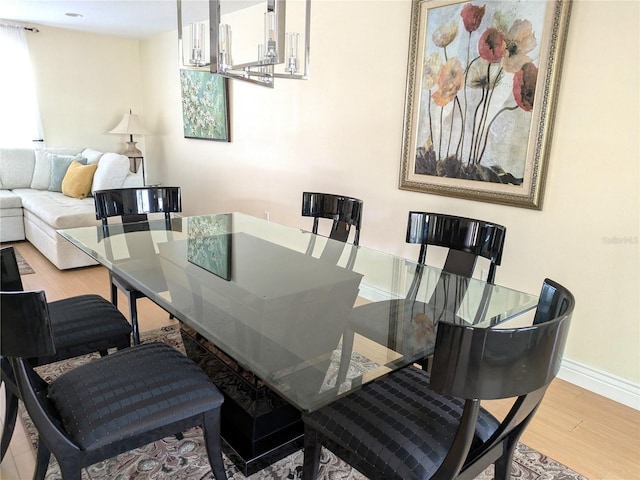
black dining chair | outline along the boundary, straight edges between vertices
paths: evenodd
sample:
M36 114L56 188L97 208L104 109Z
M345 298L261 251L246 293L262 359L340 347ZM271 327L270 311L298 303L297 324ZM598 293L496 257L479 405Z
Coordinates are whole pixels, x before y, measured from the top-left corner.
M113 304L100 296L91 294L77 296L51 302L48 306L56 349L55 354L42 355L29 358L29 362L33 367L99 351L100 355L107 355L109 349L123 349L130 346L132 326ZM0 383L5 383L5 411L0 449L0 461L4 458L12 438L18 411L19 392L13 370L7 358L3 354L0 358ZM14 247L10 246L0 249L0 290L4 292L24 290L19 270ZM4 316L1 321L5 321Z
M486 259L487 283L494 282L497 267L501 262L506 234L506 228L493 222L437 213L411 211L408 215L406 234L406 243L419 244L420 248L412 280L407 290L405 297L368 303L354 308L350 321L351 329L381 344L397 350L402 348L400 344L404 339L394 337L395 332L394 325L411 323L422 324L421 328L428 334L435 335L435 328L438 322L444 320L454 321L457 307L465 296L470 278L474 275L478 258ZM431 289L426 289L423 295L430 293L429 298L418 299L427 258L428 247L437 247L448 249L441 275ZM481 305L477 310L479 319L484 317L484 311ZM346 340L347 344L352 341L349 333ZM488 303L489 298L483 298L484 304ZM428 361L424 360L423 365L427 367Z
M318 258L331 263L337 263L342 255L345 247L349 246L350 252L345 267L349 270L353 270L358 250L363 210L363 201L357 198L333 194L317 192L303 192L301 216L313 217L312 234L306 251L306 255L312 255L315 247L316 237L319 231L320 219L332 220L328 238L337 242L327 242ZM345 379L348 373L352 349L342 347L336 385L337 389ZM347 245L352 227L354 231L352 245ZM352 343L353 335L348 331L343 338L348 338Z
M544 283L532 326L513 328L477 328L472 326L442 322L438 325L435 351L431 375L420 368L409 366L370 383L346 397L316 411L302 416L305 426L303 480L316 480L318 471L321 446L328 448L372 480L473 479L490 465L495 464L495 479L509 479L513 456L518 440L536 412L548 386L559 371L575 301L572 294L564 287L548 279ZM513 405L502 421L480 406L481 400L515 398Z
M124 232L149 230L148 219L148 214L163 213L166 224L170 225L172 213L177 213L182 211L180 187L161 186L159 187L142 187L106 190L95 191L94 196L96 219L101 220L105 237L109 237L109 224L108 219L112 217L121 217ZM137 300L146 296L128 282L110 270L111 298L112 303L117 306L118 290L122 291L128 299L130 318L133 328L134 344L140 344L137 307ZM150 240L149 244L137 249L133 245L129 246L130 250L130 255L144 257L153 252L153 246Z
M406 242L421 245L417 260L419 264L426 265L427 250L428 246L444 247L449 250L443 267L443 271L461 276L470 277L474 274L476 263L480 256L490 261L486 281L490 283L494 282L496 270L501 263L503 249L506 236L506 228L493 222L437 213L411 211L408 216Z
M332 242L326 244L320 256L321 259L329 261L333 263L337 262L342 254L344 245L348 242L352 226L354 230L352 245L358 247L359 241L363 208L363 201L357 198L334 194L315 192L303 192L301 215L307 217L313 217L312 233L318 234L320 219L327 219L332 221L328 237L344 244L342 245ZM347 264L348 269L353 269L357 248L351 247L351 252ZM316 238L312 235L306 252L309 256L313 252Z
M57 354L46 296L42 291L0 293L2 321L1 328L1 353L11 363L24 404L38 432L38 446L34 479L44 479L52 452L58 463L64 480L81 480L81 468L197 426L202 426L209 461L216 479L226 479L221 448L220 429L220 408L223 402L223 396L205 373L186 356L167 344L157 342L132 347L84 364L56 378L49 384L38 375L27 359L52 356Z

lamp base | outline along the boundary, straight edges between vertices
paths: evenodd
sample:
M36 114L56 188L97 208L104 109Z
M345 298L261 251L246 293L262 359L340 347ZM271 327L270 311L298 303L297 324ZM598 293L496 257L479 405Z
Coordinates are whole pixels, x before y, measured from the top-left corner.
M127 143L127 147L123 154L124 155L128 157L142 157L142 153L136 146L137 142L131 141L129 141L125 143Z
M143 157L129 157L130 163L130 172L135 173L137 173L138 170L143 161Z

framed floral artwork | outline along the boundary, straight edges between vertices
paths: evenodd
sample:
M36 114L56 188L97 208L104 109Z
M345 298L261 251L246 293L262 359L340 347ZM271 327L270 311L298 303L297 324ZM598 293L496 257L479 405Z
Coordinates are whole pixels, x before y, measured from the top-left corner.
M187 247L187 257L188 261L204 269L225 280L232 280L232 259L231 216L227 214L215 215L199 216L187 218L187 230L188 234Z
M571 5L570 1L544 1L516 0L494 1L417 0L412 3L410 46L400 180L400 188L404 189L537 209L542 207L545 178L552 136L554 113Z
M193 138L223 141L230 141L229 124L228 89L227 78L204 71L180 70L181 95L182 103L184 134L185 138Z

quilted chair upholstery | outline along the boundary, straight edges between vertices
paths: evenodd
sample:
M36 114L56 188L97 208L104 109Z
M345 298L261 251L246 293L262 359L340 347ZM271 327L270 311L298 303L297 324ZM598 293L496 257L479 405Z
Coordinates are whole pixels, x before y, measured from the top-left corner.
M315 480L318 472L321 446L327 447L372 480L409 480L474 478L494 462L496 479L508 479L515 446L539 405L549 384L559 370L574 304L573 296L567 289L547 279L544 284L533 326L509 329L475 328L471 326L443 322L438 325L432 377L423 370L410 366L368 384L356 392L317 411L303 415L305 438L303 480ZM501 422L480 406L480 400L515 397L512 408Z
M429 375L421 369L408 367L364 387L361 392L348 396L344 399L305 418L305 425L312 430L321 431L326 436L344 441L350 450L356 452L380 472L378 478L391 479L425 479L433 477L452 445L464 406L463 400L430 392L425 396L415 394L428 389ZM499 421L483 409L479 414L474 439L476 447L488 440L499 426Z
M111 348L123 349L130 346L131 326L119 310L110 302L98 295L87 294L50 302L48 306L56 345L56 355L38 358L31 362L34 366L49 363L95 352L106 354L107 350Z
M2 321L2 354L10 359L25 406L38 431L39 441L34 479L44 479L51 453L57 458L64 480L81 480L81 468L196 426L203 426L208 456L216 480L226 479L222 457L220 433L220 408L223 402L223 396L203 371L183 354L164 343L153 343L129 348L87 363L64 374L48 384L38 376L26 359L33 356L48 356L55 353L55 346L44 292L2 292L1 297Z
M109 349L123 349L130 346L132 327L121 313L112 303L97 295L90 294L72 297L48 303L49 314L55 342L56 350L54 354L29 358L29 362L33 367L99 351L101 355L106 355ZM3 355L0 359L1 373L0 379L5 385L6 407L0 449L0 459L4 458L12 437L17 416L19 393L13 371L8 360ZM0 291L22 291L23 287L13 246L0 249L1 266Z

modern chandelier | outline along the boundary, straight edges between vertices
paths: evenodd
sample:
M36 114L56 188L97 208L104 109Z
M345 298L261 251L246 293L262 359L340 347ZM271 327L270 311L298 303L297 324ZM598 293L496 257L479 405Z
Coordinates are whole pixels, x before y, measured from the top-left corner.
M257 28L232 42L232 31L230 23L222 23L221 10L221 0L208 0L208 12L186 11L204 3L190 0L177 0L178 38L181 68L208 71L229 78L236 79L273 88L275 78L307 79L309 75L310 0L272 0L245 2L251 5L266 4L266 10L261 21L256 21L256 25L262 24L264 35L255 45L254 52L246 62L234 63L234 56L241 56L233 49L233 45L243 44L245 56L247 39L256 35ZM287 3L289 3L292 11L291 19L287 18ZM301 28L303 31L287 31L291 26Z

